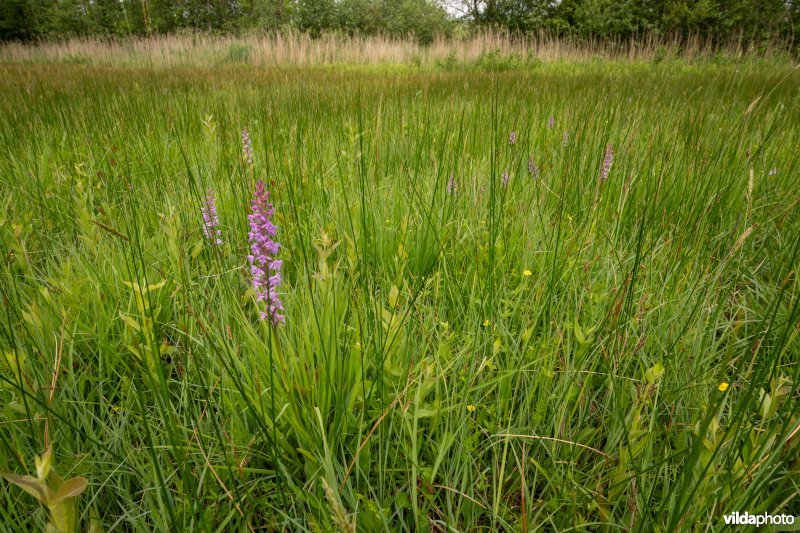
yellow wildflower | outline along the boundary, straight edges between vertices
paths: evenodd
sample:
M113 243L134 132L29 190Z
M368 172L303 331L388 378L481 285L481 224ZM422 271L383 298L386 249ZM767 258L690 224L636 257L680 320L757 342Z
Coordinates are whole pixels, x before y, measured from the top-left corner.
M532 275L532 272L529 270L527 269L523 271L523 276L528 277Z
M728 383L724 381L719 384L718 389L721 392L725 392L729 387L729 383Z
M469 404L467 405L467 409L469 412L473 412L475 409L475 405L473 404Z

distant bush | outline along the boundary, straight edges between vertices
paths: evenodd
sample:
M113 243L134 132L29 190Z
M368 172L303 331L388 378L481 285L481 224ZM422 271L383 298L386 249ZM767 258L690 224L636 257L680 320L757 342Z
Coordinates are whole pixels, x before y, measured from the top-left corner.
M518 52L505 53L497 49L483 51L474 62L475 68L479 70L498 72L538 66L542 62L533 54L524 55Z
M234 42L229 45L227 52L223 60L223 63L231 64L232 63L249 63L251 59L251 46L248 44L240 42Z
M655 63L659 63L663 62L666 57L667 53L667 48L663 45L659 45L655 52L655 55L653 60Z
M438 58L436 61L436 66L442 70L449 71L456 71L459 67L459 62L454 51L451 51L448 55L442 58Z

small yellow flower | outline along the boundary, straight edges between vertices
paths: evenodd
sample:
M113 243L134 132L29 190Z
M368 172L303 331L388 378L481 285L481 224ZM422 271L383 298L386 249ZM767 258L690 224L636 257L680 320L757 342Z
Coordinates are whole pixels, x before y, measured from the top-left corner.
M490 325L490 321L487 319L483 322L483 326L486 327L488 327Z
M467 409L469 412L473 412L475 409L475 405L473 404L469 404L467 405Z
M528 277L532 275L532 272L529 270L527 269L523 271L523 276Z
M729 383L728 383L724 381L719 384L718 389L721 392L725 392L729 387Z

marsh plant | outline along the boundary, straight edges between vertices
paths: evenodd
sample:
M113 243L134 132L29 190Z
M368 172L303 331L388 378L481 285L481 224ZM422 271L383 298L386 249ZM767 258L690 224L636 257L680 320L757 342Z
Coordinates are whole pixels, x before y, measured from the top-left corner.
M442 72L377 64L366 67L268 69L257 66L265 52L254 42L248 64L223 62L201 68L122 67L18 63L0 65L0 469L8 473L0 491L0 530L29 531L104 528L110 531L354 531L715 530L731 512L799 515L800 281L800 72L769 62L717 64L584 61ZM23 474L50 445L33 476Z
M28 475L22 476L9 473L0 474L7 481L33 496L43 506L48 510L49 520L45 528L46 533L71 533L78 531L77 526L76 498L86 490L87 480L79 476L64 480L55 472L52 463L52 448L48 448L46 452L40 457L36 456L35 461L36 477Z

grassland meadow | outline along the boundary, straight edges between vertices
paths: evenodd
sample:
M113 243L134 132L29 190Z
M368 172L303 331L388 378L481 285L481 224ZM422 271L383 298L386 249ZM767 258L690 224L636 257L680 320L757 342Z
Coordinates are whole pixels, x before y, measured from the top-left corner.
M0 467L0 523L5 531L585 531L719 531L728 512L800 514L800 73L790 61L580 58L537 61L487 62L260 65L224 62L186 65L80 63L58 60L7 60L0 64Z

